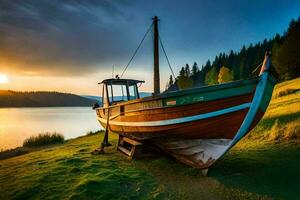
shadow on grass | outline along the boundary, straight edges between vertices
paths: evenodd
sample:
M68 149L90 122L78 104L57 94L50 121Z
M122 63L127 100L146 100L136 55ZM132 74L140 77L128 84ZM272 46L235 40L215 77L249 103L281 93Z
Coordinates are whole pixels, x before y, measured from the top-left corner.
M274 146L269 147L265 146L264 149L251 150L229 153L215 164L211 169L209 176L210 176L216 179L226 186L234 187L240 190L244 190L249 192L278 198L291 199L299 199L300 197L299 187L300 183L300 172L299 168L300 164L300 147L294 146L282 148Z
M264 134L264 130L271 130L271 129L274 124L276 120L278 120L280 124L286 124L293 121L300 120L300 112L295 112L297 113L288 114L272 117L267 118L263 118L259 123L250 133L252 135Z
M275 117L264 119L262 120L260 125L264 127L266 126L266 128L271 128L274 123L276 119L278 119L280 123L285 124L292 121L296 120L300 118L300 112L296 112L296 113L289 114L277 116Z

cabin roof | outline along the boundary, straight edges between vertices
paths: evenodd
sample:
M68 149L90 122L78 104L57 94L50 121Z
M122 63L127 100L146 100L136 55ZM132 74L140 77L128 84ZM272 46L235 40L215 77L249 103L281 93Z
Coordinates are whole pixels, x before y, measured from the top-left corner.
M114 85L121 84L119 85L123 84L127 84L127 82L130 86L131 85L139 83L143 83L146 82L141 80L127 79L118 79L112 78L110 79L106 79L99 83L100 85L101 83L108 84L116 84Z

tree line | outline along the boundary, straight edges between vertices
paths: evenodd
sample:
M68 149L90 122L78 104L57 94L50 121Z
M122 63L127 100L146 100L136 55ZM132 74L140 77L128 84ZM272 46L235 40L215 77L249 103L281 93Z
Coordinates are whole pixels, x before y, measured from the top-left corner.
M175 81L171 75L165 89L169 90L175 86L176 86L180 89L184 89L194 87L217 84L237 80L246 79L258 75L260 69L256 70L262 62L266 51L272 51L271 62L272 74L280 81L289 80L300 76L300 17L296 20L291 20L288 28L283 35L277 34L269 40L265 39L263 41L256 44L251 44L247 47L244 45L239 52L235 52L232 50L228 53L223 52L218 55L211 61L209 60L204 64L199 67L195 61L191 67L187 64L181 68L178 75L175 79Z
M0 90L0 107L43 107L66 106L91 106L97 101L95 100L88 99L77 95L67 93L53 92L22 92L7 90Z

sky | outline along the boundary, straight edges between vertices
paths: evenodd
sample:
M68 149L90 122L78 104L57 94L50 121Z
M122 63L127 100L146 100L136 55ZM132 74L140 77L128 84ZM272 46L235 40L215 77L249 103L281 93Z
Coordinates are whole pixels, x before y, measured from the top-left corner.
M152 22L152 17L156 15L160 18L159 25L159 33L175 73L186 63L192 64L196 61L201 67L208 59L212 59L221 52L239 51L243 45L259 42L266 38L271 38L277 33L282 34L292 18L298 18L300 14L300 0L294 0L203 0L191 1L155 0L35 0L0 0L0 89L6 89L22 91L42 91L40 90L67 92L83 95L99 95L100 89L97 83L116 74L120 75L146 31ZM146 82L139 90L151 92L153 88L153 59L152 55L153 41L152 31L150 32L133 61L125 73L123 77L145 80ZM160 55L161 87L163 90L171 73L161 51Z

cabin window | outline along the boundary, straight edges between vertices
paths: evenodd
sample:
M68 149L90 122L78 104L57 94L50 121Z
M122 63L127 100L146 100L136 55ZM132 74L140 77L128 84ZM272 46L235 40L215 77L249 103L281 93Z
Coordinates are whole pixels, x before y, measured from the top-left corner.
M120 102L124 101L128 101L128 97L127 88L126 82L125 84L114 84L112 83L107 85L108 93L108 97L110 105L111 104Z
M113 102L117 102L126 101L128 100L127 95L126 85L112 85L113 97Z
M113 94L112 85L107 85L108 95L109 102L113 102L114 101Z
M128 87L129 93L129 95L128 96L130 100L137 99L138 98L138 94L136 85L131 85Z
M102 90L102 98L104 105L105 106L112 105L116 103L131 100L138 99L139 97L138 88L136 82L131 82L126 80L122 81L118 79L117 80L109 81L108 82L104 84L104 86Z

